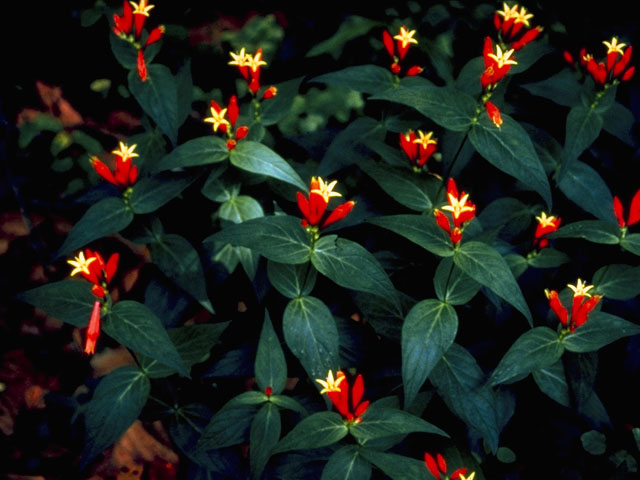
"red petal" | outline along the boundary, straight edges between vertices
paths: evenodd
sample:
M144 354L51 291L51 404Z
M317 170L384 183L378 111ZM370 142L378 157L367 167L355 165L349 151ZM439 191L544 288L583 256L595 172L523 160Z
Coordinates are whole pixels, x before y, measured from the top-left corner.
M512 47L516 51L522 48L529 43L535 39L539 35L542 30L540 27L537 27L527 31L522 37L522 38L513 44Z
M349 201L342 204L335 208L323 223L322 228L324 228L346 217L354 207L355 203L354 201Z
M362 398L364 391L364 386L362 374L358 374L355 381L351 391L352 399L352 405L354 409L360 402Z
M434 213L438 226L444 230L448 233L450 233L451 229L450 228L450 223L448 217L441 211L437 209L434 212Z
M369 401L364 401L358 405L354 412L354 416L357 418L361 417L366 411L367 410L370 403Z
M386 30L384 30L383 33L383 42L384 46L388 53L391 57L394 57L394 44L393 39L390 33Z
M138 50L137 63L137 68L139 76L142 82L146 81L148 77L145 60L144 59L144 55L142 50Z
M436 458L438 465L439 468L442 473L446 473L447 471L447 467L446 462L443 456L439 453L436 456Z
M570 52L566 51L564 51L563 54L563 56L566 62L572 66L574 65L574 61L573 57Z
M120 157L116 157L116 165L115 176L116 180L120 186L124 187L128 186L129 174L131 167L131 162L130 158L125 161Z
M448 179L447 190L447 194L450 195L454 196L455 198L459 198L459 196L457 186L454 179L452 177Z
M435 460L430 454L425 452L424 457L425 464L428 469L433 476L438 479L442 479Z
M491 39L488 35L485 39L483 47L483 56L485 67L486 68L487 68L492 65L493 65L494 61L488 55L493 52L493 47Z
M496 29L496 30L500 30L501 28L502 21L500 16L496 13L494 13L493 22Z
M623 211L623 207L619 197L615 196L614 195L613 202L613 210L619 225L622 229L626 225L624 220Z
M424 69L422 67L415 65L417 66L414 66L410 67L406 73L406 76L415 76L420 74Z
M635 70L635 66L632 66L626 71L621 79L623 81L627 81L631 79L634 74Z
M131 30L133 18L133 11L132 7L128 1L124 0L123 3L123 15L121 19L121 23L120 28L125 32L123 33L129 34Z
M514 23L512 30L509 36L512 38L516 36L524 26L524 23Z
M105 279L108 284L113 277L117 269L119 258L119 253L112 254L107 263L105 269L106 278Z
M129 186L134 185L138 177L138 170L137 166L133 165L130 170L129 173L129 180L128 184Z
M236 140L240 140L244 138L248 135L249 129L247 126L240 126L236 131L235 136Z
M622 71L626 68L630 59L632 51L632 46L629 46L625 51L621 59L615 64L613 75L615 77L619 76Z
M453 480L457 480L460 476L461 475L465 475L467 471L467 468L461 468L456 470L452 473L452 474L450 478Z
M162 37L165 31L165 27L161 25L153 29L150 33L145 43L145 47L154 43L160 40Z
M250 82L248 87L250 91L254 94L256 94L260 88L260 85L258 79L254 78L252 78L251 82Z
M298 191L297 194L297 201L299 209L302 214L305 218L306 219L308 219L310 215L309 207L309 203L308 199L304 196L304 194Z
M607 72L610 72L613 68L618 57L618 53L617 51L613 51L607 54L607 61L606 66Z
M405 56L411 44L407 43L403 48L402 43L402 41L398 40L397 39L396 44L396 45L398 53L398 58L399 56L400 60L404 59Z
M318 225L324 213L325 213L328 202L326 202L323 196L317 193L311 192L309 195L309 215L307 218L311 225Z
M568 312L562 304L559 299L557 291L554 290L547 292L550 307L554 312L560 320L562 325L566 327L568 323Z
M139 39L145 22L147 18L147 16L145 15L136 13L135 15L134 13L134 19L136 34L136 38Z
M237 102L237 98L236 95L232 95L229 101L228 108L227 112L229 121L232 127L234 127L237 120L239 114L239 110Z
M628 219L628 225L630 226L640 221L640 188L635 194L631 201L630 211Z
M91 157L90 162L97 174L112 184L117 185L117 183L113 174L109 168L101 161L96 157Z
M89 323L86 335L86 340L84 352L88 354L93 354L95 351L95 347L100 331L100 309L101 305L100 301L96 300L94 304Z

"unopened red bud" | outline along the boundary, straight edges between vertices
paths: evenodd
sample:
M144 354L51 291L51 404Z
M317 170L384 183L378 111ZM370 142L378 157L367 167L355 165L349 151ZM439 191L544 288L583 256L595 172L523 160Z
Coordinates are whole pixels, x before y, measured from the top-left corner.
M565 50L563 53L563 56L566 62L572 66L574 65L574 61L573 57L570 52L569 52Z
M501 116L500 111L497 106L495 106L492 102L488 101L485 104L488 116L497 127L500 128L503 122Z
M626 81L630 80L633 76L635 71L635 66L632 66L626 71L622 77L621 81Z
M272 387L269 386L265 388L265 393L267 396L271 396L272 394Z
M414 76L420 74L424 69L421 67L416 65L416 66L411 67L407 72L406 75L409 76Z
M160 40L162 37L165 31L165 26L161 25L152 30L148 37L146 42L145 45L146 46L150 45Z
M146 65L143 52L142 50L138 50L137 63L137 70L140 78L142 82L146 82L146 81L148 77Z
M277 94L277 87L273 86L270 86L263 94L263 99L265 100L270 99L276 96Z
M390 67L391 72L396 75L401 71L401 68L399 64L394 62Z
M246 126L241 126L236 130L235 137L236 140L240 140L246 137L250 129Z
M236 148L237 142L233 139L229 139L226 144L228 149L228 150L232 150Z

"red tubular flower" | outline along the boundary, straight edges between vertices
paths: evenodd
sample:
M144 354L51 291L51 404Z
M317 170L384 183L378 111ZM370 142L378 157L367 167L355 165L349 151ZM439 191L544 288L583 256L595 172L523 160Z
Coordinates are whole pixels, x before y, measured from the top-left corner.
M390 65L390 70L394 75L398 75L402 70L401 63L410 48L411 44L418 44L417 40L412 36L416 33L415 29L410 31L406 29L406 26L402 26L398 34L392 37L390 33L386 30L383 31L383 43L386 51L392 59L392 63ZM407 76L414 76L419 74L423 71L422 67L416 65L409 68L406 73Z
M130 34L133 23L133 12L132 8L130 4L127 0L123 0L123 14L124 15L120 16L116 14L113 15L114 25L114 33L119 36L125 36Z
M323 179L319 177L311 177L309 197L308 200L302 192L297 192L297 202L300 210L304 217L301 221L302 228L313 228L317 230L324 228L346 217L356 203L351 201L346 202L338 206L329 214L326 210L331 197L340 197L341 194L332 190L338 182L325 183Z
M138 74L142 82L146 82L148 78L148 75L143 50L138 50L137 59L137 68Z
M212 123L214 132L220 131L227 134L228 138L227 143L227 147L230 151L235 148L238 140L245 138L250 130L247 126L239 126L236 130L234 135L233 131L239 115L239 108L237 102L237 98L234 94L230 99L227 108L222 108L212 99L210 111L212 116L204 119L205 122Z
M273 98L277 95L277 87L273 86L271 86L265 90L263 94L262 99L265 100Z
M320 393L327 393L333 405L338 411L347 421L356 424L360 422L370 403L369 401L361 401L364 393L364 384L362 374L358 375L351 389L345 375L342 371L338 371L335 380L330 369L326 380L316 379L316 381L324 387Z
M628 46L625 51L626 44L619 42L617 37L613 37L610 41L603 42L607 48L607 55L605 61L596 62L592 55L589 54L581 55L581 62L597 84L602 85L609 82L613 82L618 79L622 81L628 81L634 74L635 70L635 66L629 66L630 59L632 54L632 46Z
M508 73L512 65L517 65L516 61L510 58L514 51L514 48L503 52L499 45L496 45L496 53L493 53L493 46L491 38L487 36L484 43L483 50L483 57L485 68L481 77L481 83L484 90L494 88L497 83Z
M87 354L91 354L95 353L95 348L100 331L100 316L101 302L97 299L94 304L90 318L88 327L86 337L84 352Z
M150 45L160 40L162 37L165 31L165 26L161 25L152 30L149 34L145 43L145 47Z
M572 304L571 317L569 318L567 309L560 301L558 294L554 289L550 291L545 288L545 294L549 300L550 307L559 319L564 329L572 333L587 321L589 313L593 310L602 298L602 295L592 295L588 293L593 287L593 285L588 285L579 278L575 286L570 284L567 286L574 292Z
M141 0L138 4L131 2L133 9L133 14L136 33L136 38L139 39L145 22L149 16L149 12L155 5L148 4L148 0Z
M504 42L511 44L511 48L515 50L519 50L532 41L542 32L542 28L538 26L531 29L529 20L533 17L533 14L527 12L526 7L520 7L515 3L511 8L505 3L503 3L503 10L498 10L494 15L494 24Z
M625 222L623 214L623 206L618 196L614 196L613 201L613 207L616 218L620 227L623 228L627 226L631 226L636 223L640 221L640 188L634 195L631 201L630 209L628 218L626 222Z
M430 473L437 479L441 480L442 474L447 476L447 465L445 459L439 452L435 458L429 453L425 452L424 457L425 464ZM448 478L455 480L463 478L462 476L466 474L467 468L459 468L452 473Z
M231 65L236 65L242 75L248 83L248 87L252 94L256 95L260 88L260 70L262 66L268 64L262 58L262 48L259 48L254 55L249 54L245 52L245 48L242 48L238 54L230 52L232 59L228 64Z
M407 133L399 134L399 139L401 148L407 156L415 171L419 171L426 163L436 150L437 146L437 139L431 137L434 135L432 131L425 133L418 129L418 135L410 129Z
M451 228L449 218L439 209L434 210L437 224L450 235L451 241L456 245L461 239L464 225L470 221L475 217L476 206L472 202L468 200L469 195L463 191L461 194L459 194L454 179L450 177L447 188L447 195L449 203L441 208L450 212L453 222L453 228Z
M561 218L553 216L554 215L547 216L544 210L539 216L535 217L538 221L538 222L534 236L534 245L540 249L545 248L548 244L548 239L544 238L543 237L550 233L555 232L559 227L561 223Z
M122 142L119 143L120 149L111 152L116 155L115 166L115 172L112 173L110 169L101 161L96 157L91 157L90 162L94 169L102 178L115 185L121 188L127 188L131 186L136 182L138 175L138 171L137 166L132 165L131 158L139 156L134 151L136 144L129 147Z
M489 101L486 101L485 104L486 110L489 117L492 121L496 127L500 128L503 122L499 108L496 105Z

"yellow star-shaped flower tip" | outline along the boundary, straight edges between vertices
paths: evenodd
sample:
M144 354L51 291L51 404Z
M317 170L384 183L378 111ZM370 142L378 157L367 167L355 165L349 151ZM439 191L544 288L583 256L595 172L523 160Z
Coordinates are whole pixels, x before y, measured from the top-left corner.
M341 390L339 386L345 378L344 374L338 370L335 380L333 375L332 370L329 370L326 380L316 379L315 381L319 383L323 388L320 392L320 394L331 392L340 392Z
M247 66L247 56L245 52L245 48L242 48L238 54L234 53L235 52L230 52L230 56L231 56L233 60L227 63L230 65L236 65L240 67Z
M510 8L505 1L504 3L503 1L503 10L498 10L496 13L504 18L504 20L507 20L511 18L519 16L518 15L518 4L515 4L514 6Z
M624 52L623 48L627 45L624 43L618 43L618 38L613 36L610 42L604 41L603 42L608 49L607 54L614 52L617 52L621 54L621 55L625 53Z
M226 125L228 129L230 127L230 123L225 117L228 108L224 108L219 111L220 112L216 111L214 107L211 107L211 116L204 119L205 122L212 123L214 132L216 132L221 125Z
M474 480L475 476L475 472L472 472L470 475L465 477L464 475L460 474L458 478L461 480Z
M267 62L262 60L262 52L258 51L254 56L247 54L246 57L246 65L250 67L253 72L256 72L260 66L267 65Z
M147 0L142 0L137 4L132 1L129 2L133 8L133 12L131 13L137 14L141 14L147 16L149 16L149 12L154 6L147 3Z
M533 16L533 14L527 12L526 8L524 7L520 7L520 11L515 15L515 18L514 23L523 23L527 27L531 26L529 21Z
M449 201L450 205L446 205L442 207L442 210L446 210L452 212L453 215L457 220L463 212L471 211L475 211L473 207L466 205L467 199L468 201L469 194L466 194L459 200L454 196L452 194L448 194Z
M131 158L140 156L135 152L134 151L138 144L135 144L129 147L123 142L119 142L119 150L112 151L112 153L121 157L124 162Z
M91 274L88 268L91 263L97 259L96 257L92 257L85 259L84 253L81 251L74 260L67 260L67 264L68 263L75 268L73 270L69 276L73 276L78 273L83 272L87 274Z
M538 221L541 226L544 227L550 226L554 226L556 221L557 221L556 217L552 215L548 216L547 216L545 212L543 210L540 215L535 217Z
M433 132L431 131L426 134L420 130L418 130L418 132L419 138L417 138L412 142L414 143L423 145L421 146L426 149L430 144L436 145L437 144L437 140L436 139L432 139Z
M404 48L410 43L418 44L417 40L412 37L416 34L416 30L407 31L406 26L401 26L399 34L395 35L393 38L402 42L402 47Z
M317 180L319 184L319 189L312 189L311 192L319 194L323 196L324 200L328 203L331 197L339 197L342 195L338 192L334 192L333 189L337 184L337 180L335 180L330 183L325 183L321 177L318 177Z
M566 285L574 292L574 296L584 296L591 297L591 295L587 292L593 288L594 288L594 285L588 285L580 279L577 279L576 286L570 284Z
M487 55L498 63L498 67L501 68L505 65L517 65L516 61L510 58L514 51L514 49L511 49L503 53L499 45L496 45L496 54L491 53Z

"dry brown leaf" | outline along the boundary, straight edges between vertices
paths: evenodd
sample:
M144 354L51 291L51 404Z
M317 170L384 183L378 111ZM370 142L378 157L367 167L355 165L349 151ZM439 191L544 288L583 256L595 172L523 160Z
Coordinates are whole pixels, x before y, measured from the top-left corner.
M124 347L121 346L115 349L106 348L92 356L90 363L94 371L94 375L97 377L103 376L120 367L135 364L135 361L128 350Z

